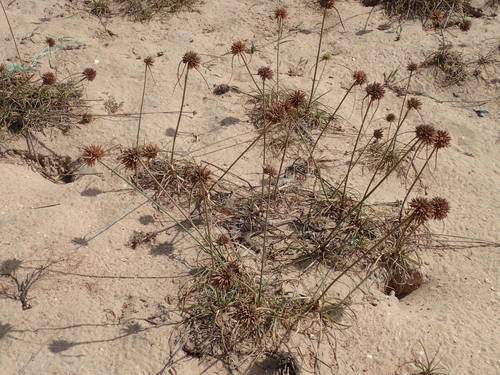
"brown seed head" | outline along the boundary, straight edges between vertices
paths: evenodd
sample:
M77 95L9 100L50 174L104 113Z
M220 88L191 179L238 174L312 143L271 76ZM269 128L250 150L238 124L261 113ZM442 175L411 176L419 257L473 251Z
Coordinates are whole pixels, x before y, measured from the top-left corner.
M122 152L119 158L119 160L127 169L136 170L139 164L141 153L139 149L135 147L131 147L124 150Z
M216 269L212 272L210 276L209 283L215 287L224 290L230 289L234 285L241 273L239 266L235 263L229 263L221 266ZM230 240L228 236L224 235L221 235L217 241L217 245L223 245L229 243ZM228 241L219 244L219 239L222 241ZM226 237L223 239L220 237Z
M93 166L98 161L105 155L105 150L99 145L91 145L84 148L82 159L87 166Z
M382 84L375 82L370 84L366 87L366 89L367 95L370 96L371 100L378 100L382 99L385 93L385 90Z
M334 7L335 1L336 0L318 0L318 5L322 8L326 9L330 9Z
M279 123L285 119L290 111L293 107L291 103L287 101L283 101L283 102L276 103L267 110L265 116L268 121L273 124Z
M294 108L298 108L303 105L305 104L306 98L306 94L304 91L300 90L295 90L289 95L287 100Z
M446 218L448 214L450 209L448 201L446 199L439 197L435 197L431 199L431 204L433 208L433 219L436 220L442 220Z
M234 55L240 55L244 53L246 49L246 44L241 41L237 41L233 43L231 47L231 54Z
M353 78L354 80L356 85L363 85L367 80L367 74L362 71L357 71L353 74Z
M144 60L143 60L146 66L151 67L155 62L154 58L151 56L146 57Z
M1 64L0 65L0 76L4 74L7 69L7 66L3 63Z
M254 329L259 323L261 316L261 314L254 304L242 304L238 306L238 310L235 317L238 322L238 324L241 328L245 330Z
M410 72L414 72L418 70L418 65L415 63L409 63L407 67L407 70Z
M216 244L220 246L226 245L230 243L230 238L229 236L225 234L221 234L216 240Z
M283 8L277 8L276 10L275 8L274 14L275 18L279 20L283 20L287 18L288 16L287 10Z
M276 169L272 166L268 164L269 165L264 166L263 171L264 174L269 176L273 177L277 175L277 173Z
M201 58L196 52L192 51L187 51L189 52L186 52L182 59L182 62L187 65L188 69L196 69L200 66L201 62Z
M407 108L410 109L418 110L421 109L422 104L421 101L416 98L409 98L407 102Z
M466 32L470 30L472 22L469 20L465 20L459 24L459 27L461 31Z
M396 119L396 115L394 113L390 113L386 115L385 120L388 122L394 122Z
M321 61L328 61L332 60L333 57L332 54L328 53L326 53L321 56Z
M415 131L417 139L425 145L430 145L434 143L434 139L436 132L435 128L431 125L420 125L415 128Z
M53 85L56 83L57 79L54 73L50 72L47 72L43 74L42 77L43 84L48 85Z
M373 135L374 139L378 140L382 138L383 138L383 130L381 129L375 129L373 133Z
M146 158L147 159L155 159L157 156L159 152L159 148L156 145L152 144L147 144L143 146L141 150L141 156Z
M432 20L435 23L437 23L444 18L445 14L443 10L437 9L432 11L431 11L428 16L428 18Z
M190 173L189 179L193 185L199 184L204 185L208 184L211 178L211 171L205 166L198 165L194 167Z
M55 46L56 42L53 38L49 37L48 37L45 39L46 43L50 48Z
M437 149L445 148L449 146L451 141L451 138L448 132L444 130L438 130L435 135L434 140L434 147Z
M96 74L97 74L95 69L91 68L86 68L82 73L85 79L89 80L87 81L92 81L96 78Z
M93 117L92 114L88 113L86 113L82 115L81 123L86 124L91 123L93 121Z
M418 197L411 200L409 205L413 211L413 216L418 224L421 224L429 220L433 215L433 207L431 203L427 198L422 197Z
M273 72L271 68L269 67L262 67L258 69L258 74L264 82L266 80L271 80L273 77Z

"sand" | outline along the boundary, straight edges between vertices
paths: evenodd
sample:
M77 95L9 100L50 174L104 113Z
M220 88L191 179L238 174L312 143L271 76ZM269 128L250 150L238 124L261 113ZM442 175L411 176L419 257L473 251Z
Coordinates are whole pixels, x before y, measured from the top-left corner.
M70 184L53 184L17 158L0 159L0 262L13 258L22 259L21 276L48 262L58 260L30 291L31 309L22 312L19 301L0 297L0 371L3 375L38 374L221 374L226 372L220 363L186 357L173 341L181 318L176 308L177 291L186 283L187 270L196 262L196 249L185 240L179 241L170 232L161 236L152 247L127 248L126 244L134 230L148 231L161 228L168 221L117 178L98 168L88 171L102 174L84 176ZM444 237L449 247L430 249L422 254L427 283L402 300L384 294L369 282L351 305L355 314L347 329L332 330L336 346L322 345L318 355L323 360L319 374L411 374L408 362L423 356L421 343L431 356L439 348L439 357L452 375L500 373L498 241L500 202L498 189L500 122L498 99L498 65L494 64L459 86L441 87L429 69L418 74L412 87L423 104L423 111L408 120L407 129L424 121L449 130L454 144L439 156L438 166L425 176L427 195L444 195L451 203L451 213L444 222L431 225L435 234L472 238L490 243L470 247L460 238ZM233 40L240 39L257 46L250 65L256 68L262 65L274 66L276 26L271 14L276 2L269 0L206 0L193 9L140 24L121 17L102 20L115 36L110 36L98 19L87 12L84 1L4 1L22 54L27 60L45 47L45 37L83 41L83 48L58 52L50 61L60 76L92 66L99 74L84 92L94 114L107 114L104 104L110 97L123 104L116 114L138 113L142 86L143 60L148 55L156 56L145 102L141 142L155 141L164 149L170 148L181 92L178 86L175 91L177 65L185 51L194 50L202 55L204 66L190 79L186 110L189 114L183 121L177 149L226 168L243 149L255 131L248 118L248 96L233 91L220 97L211 94L212 85L230 82L244 92L253 89L243 67L236 63L231 73L231 57L224 56ZM371 80L383 81L383 74L399 68L401 79L409 61L420 61L439 44L440 35L415 21L406 22L400 40L396 41L395 24L386 31L376 29L389 21L377 7L363 31L369 9L352 0L337 3L346 30L335 15L328 20L324 49L334 55L321 83L325 103L337 104L350 81L351 70L364 69ZM300 1L284 1L290 13L285 29L280 80L286 87L308 89L321 16ZM69 134L49 133L39 136L46 146L62 154L77 157L85 144L99 143L106 147L134 145L137 116L96 116L95 122L73 129ZM497 17L475 18L468 34L455 27L446 32L446 39L470 60L497 47L500 28ZM342 110L345 135L328 139L320 148L325 157L346 161L360 115L352 100ZM254 149L235 166L234 172L252 181L258 181L260 153ZM373 200L390 201L401 199L402 183L394 177ZM16 58L5 21L0 24L2 61ZM401 99L389 91L381 104L378 117L397 110ZM303 77L291 77L284 73L298 65L300 59L309 59ZM297 348L315 347L317 337L296 336ZM26 147L20 140L0 145L0 150ZM481 118L472 110L480 106L491 113ZM8 279L0 278L0 290L11 288ZM300 352L306 367L311 363L310 353ZM44 58L40 72L48 70L48 61ZM357 173L352 184L366 180ZM361 101L364 92L358 91L355 100Z

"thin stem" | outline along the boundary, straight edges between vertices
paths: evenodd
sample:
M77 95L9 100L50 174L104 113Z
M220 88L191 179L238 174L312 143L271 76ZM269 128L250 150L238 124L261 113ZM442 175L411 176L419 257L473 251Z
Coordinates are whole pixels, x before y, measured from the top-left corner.
M311 152L311 156L312 156L319 141L322 136L331 122L335 117L336 114L353 88L355 85L355 81L349 88L338 105L333 113L329 118L327 122L322 129L313 146Z
M264 269L266 256L266 243L267 237L268 221L268 217L270 205L271 195L271 176L269 176L268 191L267 204L265 216L264 226L263 241L263 245L261 253L260 275L259 278L259 289L257 299L257 305L260 306L260 302L262 294L263 280ZM279 174L278 176L277 178L279 178Z
M178 119L174 135L172 146L170 163L173 164L175 146L179 128L183 112L183 108L184 106L187 87L189 71L191 69L186 69L183 91L183 92L180 110Z
M395 132L394 137L395 140L397 138L398 132L408 113L408 110L406 113L405 118L401 118L404 108L408 94L408 92L410 85L413 73L411 70L410 73L407 84L406 88L405 93L401 107L398 121L398 125ZM395 142L393 145L393 150L395 146Z
M422 167L409 188L406 193L401 206L399 218L401 221L402 213L403 215L404 206L408 198L416 183L420 178L420 177L424 170L427 166L431 158L435 152L437 148L433 148L433 149Z
M280 43L282 35L282 30L283 22L281 18L278 18L278 31L277 48L276 67L276 82L277 92L279 92L279 75L280 57Z
M277 179L274 190L274 194L276 194L278 189L279 181L283 166L286 155L286 152L288 147L291 134L292 130L293 130L292 127L288 126L287 133L284 146L283 152L277 176Z
M353 161L359 141L368 114L371 106L374 101L373 99L370 99L369 103L366 110L359 130L357 135L352 153L350 159L344 185L343 190L341 201L343 203L345 196L349 178L350 173L354 167L353 165Z
M311 92L309 100L307 107L307 111L309 111L311 104L312 104L313 96L315 90L315 86L318 68L320 55L321 51L323 37L325 22L327 14L327 10L326 7L323 11L322 23L321 25L320 36L317 53L315 66L312 84Z
M264 123L265 121L266 104L265 89L265 79L263 79L262 88L262 100L263 118ZM266 166L266 154L267 140L266 133L264 130L263 140L264 145L263 146L263 165L262 163L263 168ZM262 184L262 197L264 197L264 181L265 177L264 170L263 170L262 181L261 186ZM264 128L265 130L265 122L264 124Z
M143 111L143 107L145 95L147 80L147 72L148 66L149 65L145 64L144 78L143 83L143 89L142 93L140 109L139 116L137 131L136 140L136 150L137 148L138 150L141 125Z
M22 62L21 55L14 35L13 30L10 23L8 16L2 1L0 0L0 4L1 6L8 25L10 32L11 36L13 40L19 61Z
M247 62L245 57L243 53L239 55L241 56L248 73L250 76L257 89L260 94L262 94L260 87L257 83L253 75L250 70Z

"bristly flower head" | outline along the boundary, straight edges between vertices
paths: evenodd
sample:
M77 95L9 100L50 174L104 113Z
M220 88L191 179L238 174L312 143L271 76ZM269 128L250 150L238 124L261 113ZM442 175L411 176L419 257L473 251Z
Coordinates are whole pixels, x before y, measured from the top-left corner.
M434 139L436 132L435 128L431 125L420 125L415 128L415 130L416 136L419 141L428 146L433 144L434 143Z
M332 54L327 52L322 55L320 60L323 61L328 61L332 60L333 57Z
M268 164L269 165L264 166L263 171L264 174L269 176L273 177L277 175L277 173L276 169L272 166Z
M88 113L84 113L82 116L81 121L82 124L88 124L92 122L93 121L93 117L92 114Z
M54 73L50 72L47 72L43 74L42 77L43 84L48 85L53 85L56 83L57 79Z
M148 56L143 60L145 64L145 65L149 67L153 66L153 65L155 62L154 58L152 56Z
M105 155L105 150L99 145L91 145L84 148L82 159L87 166L93 166L98 161Z
M237 41L233 43L231 47L231 54L237 56L235 55L240 55L244 53L246 49L246 44L241 41Z
M265 114L266 119L271 123L274 124L278 123L284 120L287 116L290 109L291 105L292 104L287 101L283 101L285 102L280 102L273 105L268 109L267 110Z
M418 66L417 64L412 62L408 64L407 69L410 72L414 72L418 70Z
M303 105L305 104L306 98L306 94L304 91L300 90L295 90L289 95L287 100L294 108L298 108Z
M470 30L472 22L469 20L465 20L459 24L459 27L462 32L466 32Z
M287 18L288 17L288 13L286 9L282 8L277 8L276 10L275 8L274 14L275 18L279 20L283 20Z
M395 121L396 119L396 115L394 113L390 113L386 115L385 120L390 123Z
M93 81L96 77L97 74L95 69L91 68L86 68L82 73L83 77L89 81Z
M435 23L437 23L445 17L445 14L443 10L438 9L431 11L427 17Z
M271 80L273 77L273 72L271 68L269 67L262 67L258 69L258 74L264 82L266 80Z
M429 220L433 215L433 207L431 203L427 198L421 197L416 198L412 199L409 205L413 211L413 216L417 223L421 224Z
M326 9L330 9L334 7L335 1L336 0L318 0L318 3L320 7Z
M47 45L51 48L55 46L56 42L53 38L49 37L47 37L46 40L45 39Z
M442 220L446 218L448 214L450 209L448 201L446 199L439 197L435 197L431 199L431 204L433 208L433 219L436 220Z
M156 145L152 144L145 144L141 150L141 156L145 157L147 159L155 159L157 156L159 152L159 148Z
M204 185L208 184L211 178L211 171L205 166L198 165L192 169L189 177L192 184L195 185L199 184Z
M438 130L435 135L434 140L434 147L437 149L445 148L449 146L451 141L451 138L448 132L444 130Z
M413 109L419 111L417 110L421 109L422 104L421 101L416 98L409 98L407 102L407 108L409 109Z
M356 71L355 73L354 71L353 78L354 80L356 85L363 85L367 80L367 76L365 72L361 71Z
M382 84L375 82L370 84L366 87L366 89L367 95L370 96L371 100L378 100L382 99L385 93L385 90Z
M375 129L373 133L373 135L374 139L378 140L382 138L383 138L383 129Z
M184 55L182 59L182 62L187 65L188 69L196 69L200 66L201 62L201 58L196 52L192 51L187 51Z
M127 169L136 170L139 164L140 156L140 151L139 149L135 147L131 147L124 150L122 152L119 158L119 160Z

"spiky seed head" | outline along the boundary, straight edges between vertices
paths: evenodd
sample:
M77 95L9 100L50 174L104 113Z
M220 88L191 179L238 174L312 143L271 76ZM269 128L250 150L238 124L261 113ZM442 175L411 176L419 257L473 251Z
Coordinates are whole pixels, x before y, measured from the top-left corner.
M289 95L287 100L294 108L298 108L306 103L306 94L304 91L300 90L295 90Z
M407 70L410 72L414 72L418 70L418 64L412 62L407 65Z
M86 124L88 124L92 122L93 121L93 117L92 114L88 113L84 113L82 116L81 123Z
M184 54L184 55L182 59L182 62L187 65L188 69L196 69L200 66L201 62L201 58L200 55L193 51L189 51Z
M155 61L153 57L152 56L148 56L142 61L144 62L146 66L150 67L154 65Z
M51 72L47 72L42 75L42 80L43 84L48 85L53 85L56 83L57 79L55 74Z
M470 20L465 20L459 24L459 27L461 31L466 32L470 30L472 23Z
M382 138L383 138L383 130L381 129L375 129L373 133L373 135L374 139L378 140Z
M266 110L265 116L268 121L273 124L279 123L280 122L284 120L287 116L289 112L293 107L291 103L287 101L282 102L276 103Z
M98 161L105 155L105 150L99 145L90 145L86 147L85 147L83 151L83 155L82 158L84 162L87 166L93 166Z
M91 68L86 68L82 73L83 77L89 81L93 81L96 77L97 74L95 69Z
M139 149L135 147L131 147L126 149L122 151L121 155L119 156L119 160L127 169L136 170L139 164L141 154Z
M431 204L433 208L433 219L436 220L442 220L446 218L448 214L450 209L449 204L447 200L441 197L435 197L431 199Z
M237 41L233 43L231 47L231 54L237 56L235 55L240 55L244 53L246 49L246 46L244 42L240 41Z
M411 200L409 206L413 211L412 215L418 224L421 224L429 220L433 215L433 207L429 199L422 197L418 197Z
M156 145L152 144L147 144L143 146L141 150L141 156L146 158L147 159L155 159L157 156L159 152L159 148Z
M439 9L437 9L432 11L431 11L428 16L428 18L432 20L435 24L436 23L443 19L445 15L444 11Z
M220 266L212 272L209 279L209 283L217 288L224 290L227 290L234 286L234 285L241 273L240 267L235 263L231 262ZM217 241L221 240L219 246L221 246L230 242L229 236L224 235L220 235Z
M4 74L7 69L7 66L3 63L1 64L0 65L0 76Z
M220 246L222 246L226 245L230 243L230 238L229 236L225 234L221 234L216 240L216 244Z
M333 57L331 53L326 53L321 56L321 61L328 61L332 60Z
M379 100L383 98L385 93L385 90L382 84L375 82L368 85L367 84L366 91L368 96L370 96L371 100Z
M329 9L333 8L335 4L335 0L318 0L318 4L321 8L325 9Z
M407 102L407 108L409 109L413 109L419 111L417 110L421 109L422 104L421 101L416 98L409 98Z
M258 69L258 74L264 82L266 80L271 80L273 77L273 72L271 68L266 66L267 67L262 67Z
M396 119L396 115L394 113L390 113L386 115L385 120L390 123L395 121Z
M274 17L279 20L283 20L287 18L288 17L288 13L286 9L282 8L276 8L274 12Z
M53 38L49 37L48 36L45 40L46 44L51 48L55 46L56 42Z
M236 315L236 318L240 326L244 329L253 329L258 323L260 319L261 315L254 304L242 304L238 307L238 311Z
M451 141L451 138L448 132L444 130L438 130L435 135L434 140L434 147L437 149L445 148L449 146Z
M436 132L435 128L431 125L418 125L415 129L415 133L418 140L423 143L423 144L428 146L433 144L434 143L434 139Z
M363 85L367 80L367 76L365 72L361 71L356 71L355 73L354 71L353 78L354 80L356 85Z
M272 177L276 176L277 174L277 173L276 169L272 166L268 164L269 165L264 166L263 171L264 174L269 176Z
M189 178L192 184L194 185L201 184L199 185L204 185L208 184L211 178L211 171L205 166L197 165L191 170Z

